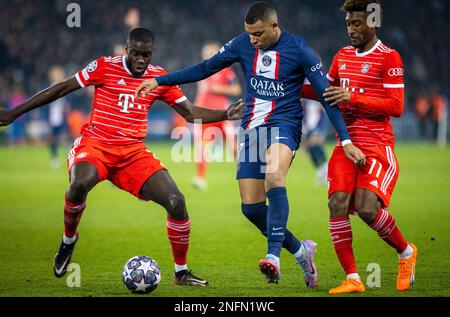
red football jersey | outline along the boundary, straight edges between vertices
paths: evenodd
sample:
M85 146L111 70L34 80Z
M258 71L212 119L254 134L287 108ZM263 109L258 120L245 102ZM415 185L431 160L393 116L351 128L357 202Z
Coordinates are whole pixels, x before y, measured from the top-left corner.
M383 145L394 146L395 138L390 120L390 116L399 116L403 113L404 105L404 69L402 59L398 52L386 46L379 41L372 49L363 53L358 53L356 49L351 46L342 48L334 58L333 62L327 77L333 85L344 87L352 93L352 97L349 103L340 105L341 110L353 143L360 146L366 146Z
M215 74L214 75L199 82L197 86L197 94L195 104L199 106L217 110L227 109L229 105L229 97L225 95L213 93L209 88L210 85L220 85L222 86L231 84L237 82L237 77L233 69L229 67Z
M81 134L108 144L130 144L139 142L146 138L148 125L148 112L153 102L159 99L165 102L171 107L188 99L179 87L160 86L145 97L141 96L135 101L135 91L143 81L149 79L163 75L167 73L163 68L157 66L149 65L144 75L138 78L133 76L126 64L126 56L116 56L112 57L102 57L92 62L85 68L74 75L81 87L95 86L92 114L88 123L82 127Z

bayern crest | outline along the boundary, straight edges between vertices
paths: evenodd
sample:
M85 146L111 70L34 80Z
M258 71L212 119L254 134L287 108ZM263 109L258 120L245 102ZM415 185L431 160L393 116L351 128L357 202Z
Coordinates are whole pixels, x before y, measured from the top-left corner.
M265 55L262 60L262 62L265 67L269 67L272 63L272 59L269 55Z
M361 70L363 74L364 74L368 73L371 67L371 65L367 63L366 63L362 65L362 69Z

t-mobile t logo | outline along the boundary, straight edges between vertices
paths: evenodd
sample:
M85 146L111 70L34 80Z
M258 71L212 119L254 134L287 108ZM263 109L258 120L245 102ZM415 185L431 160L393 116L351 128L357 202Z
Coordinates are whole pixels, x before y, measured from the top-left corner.
M341 87L348 90L350 85L350 79L346 78L341 78L340 83L341 81Z
M134 106L134 95L126 94L120 94L119 96L119 100L118 104L121 109L120 112L125 113L131 113L127 110L130 108L133 108Z

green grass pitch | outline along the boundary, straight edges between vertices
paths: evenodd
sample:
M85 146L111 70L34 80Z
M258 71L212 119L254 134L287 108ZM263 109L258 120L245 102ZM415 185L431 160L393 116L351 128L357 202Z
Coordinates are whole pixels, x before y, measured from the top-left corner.
M150 147L168 167L185 196L192 223L192 231L189 264L194 273L209 280L210 288L176 287L172 282L173 265L169 243L166 236L165 212L156 204L142 202L104 182L92 191L79 229L81 236L72 260L81 267L81 288L68 288L65 278L56 280L52 271L52 261L59 244L63 228L63 199L68 180L65 166L57 171L51 170L48 150L42 147L22 148L0 148L0 296L134 296L125 289L120 277L121 269L126 260L135 255L147 255L156 259L162 268L162 282L154 293L143 296L160 297L210 296L281 297L326 296L329 289L338 285L344 278L329 237L326 189L314 187L314 170L304 152L298 155L289 174L287 187L290 203L289 229L301 239L310 238L318 242L319 246L315 261L319 271L319 287L314 290L307 289L300 271L291 255L284 250L282 254L282 279L278 285L267 285L256 264L266 253L266 241L240 212L240 201L233 163L212 164L209 168L209 191L205 194L192 188L190 183L194 173L194 163L173 163L170 158L170 145L156 144ZM381 270L381 287L368 288L365 294L356 296L450 296L450 177L450 149L409 145L399 145L396 152L402 169L390 209L405 237L419 247L415 287L409 292L400 294L396 292L397 256L377 235L357 218L352 217L355 252L360 273L365 282L370 273L366 270L370 263L379 263Z

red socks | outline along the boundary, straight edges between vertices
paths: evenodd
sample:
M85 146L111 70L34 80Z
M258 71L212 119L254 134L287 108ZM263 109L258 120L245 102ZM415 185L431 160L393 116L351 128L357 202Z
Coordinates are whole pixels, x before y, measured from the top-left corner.
M170 241L175 264L180 265L186 265L187 261L187 254L189 246L190 234L190 220L188 219L181 221L174 220L167 217L167 230L169 241Z
M201 179L205 179L206 175L207 163L206 161L202 159L202 161L197 163L197 177Z
M395 219L390 215L386 209L381 209L378 215L376 220L369 226L376 231L381 238L392 247L396 249L398 253L402 253L407 248L408 244L407 242L398 228Z
M352 233L351 224L349 218L329 218L329 226L331 237L336 253L341 264L347 275L357 273L357 268L353 252L352 245Z
M331 236L335 249L337 255L341 264L347 275L354 273L357 273L357 269L352 247L352 231L350 221L348 218L337 218L329 220L329 227ZM398 228L395 219L390 215L386 209L381 209L375 221L369 226L374 230L375 230L382 239L392 247L396 249L398 254L404 252L408 245L402 234Z
M65 197L64 214L64 228L65 226L64 235L68 238L74 237L77 232L77 228L84 210L86 207L86 201L76 205L71 203Z

